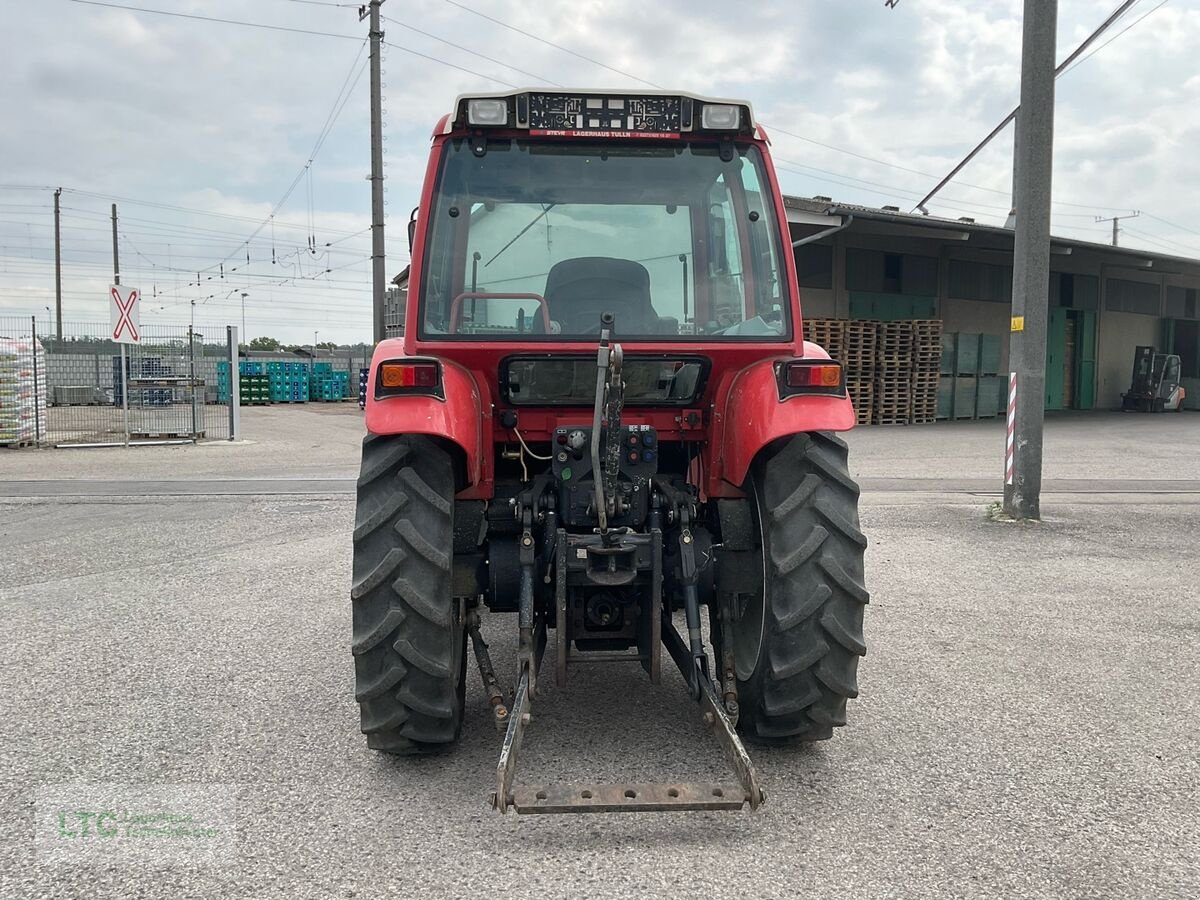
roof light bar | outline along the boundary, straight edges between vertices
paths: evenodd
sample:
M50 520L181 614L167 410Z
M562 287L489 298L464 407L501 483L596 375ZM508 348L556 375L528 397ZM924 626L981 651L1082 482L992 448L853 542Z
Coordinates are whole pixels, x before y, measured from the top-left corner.
M461 96L456 104L454 117L444 125L447 133L456 128L512 128L529 131L530 136L677 139L685 135L712 132L753 135L756 128L749 104L730 100L719 100L669 92L624 93L603 91L556 91L525 90L516 92Z

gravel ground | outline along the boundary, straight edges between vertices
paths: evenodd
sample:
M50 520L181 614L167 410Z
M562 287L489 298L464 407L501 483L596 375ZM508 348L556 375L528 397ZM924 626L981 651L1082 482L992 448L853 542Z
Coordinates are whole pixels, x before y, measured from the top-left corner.
M1200 494L1064 495L1044 504L1047 521L1034 527L991 523L983 499L959 493L864 494L862 516L868 538L868 642L850 722L832 741L798 749L753 750L769 799L758 814L699 813L592 817L501 817L485 807L499 745L476 675L469 673L465 738L450 755L414 761L374 755L357 732L347 601L352 500L345 495L0 499L0 598L3 743L0 747L0 897L82 896L165 897L585 896L894 897L1195 897L1200 895L1199 588L1195 559ZM640 670L596 667L539 699L520 769L526 781L716 778L724 768L674 673L652 688ZM39 785L81 783L218 785L237 825L231 848L218 858L171 866L153 847L129 862L56 863L34 841L48 838L33 804ZM352 470L359 419L342 413L307 413L298 438L264 410L254 445L1 455L0 478L121 478L131 459L143 476L312 476ZM1195 479L1199 416L1069 418L1047 441L1055 477ZM991 472L998 428L976 424L920 429L864 429L852 434L858 471L871 477L984 477ZM514 622L497 616L484 626L505 682L515 662Z

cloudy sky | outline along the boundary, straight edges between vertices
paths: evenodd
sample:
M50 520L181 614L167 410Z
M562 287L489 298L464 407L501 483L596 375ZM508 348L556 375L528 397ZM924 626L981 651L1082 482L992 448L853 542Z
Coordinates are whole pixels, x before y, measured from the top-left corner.
M358 5L321 0L118 0L122 5L292 29L283 31L58 0L0 0L0 316L40 314L53 304L52 191L62 186L65 322L103 320L111 270L110 203L118 203L123 281L143 289L145 324L239 323L244 290L247 331L297 341L370 339L368 77ZM432 126L458 93L542 84L634 89L649 85L750 99L769 131L784 192L907 209L1014 106L1019 92L1020 0L903 0L892 10L880 0L762 0L741 4L703 0L391 0L383 6L389 274L407 264L405 223L419 191ZM1124 224L1123 244L1200 257L1200 222L1195 203L1200 165L1200 0L1140 0L1084 60L1058 81L1054 230L1067 237L1106 241L1112 228L1094 218L1140 210L1140 218ZM1001 223L1009 207L1011 131L975 161L931 208L932 213ZM1118 5L1117 0L1060 0L1059 57L1064 57Z

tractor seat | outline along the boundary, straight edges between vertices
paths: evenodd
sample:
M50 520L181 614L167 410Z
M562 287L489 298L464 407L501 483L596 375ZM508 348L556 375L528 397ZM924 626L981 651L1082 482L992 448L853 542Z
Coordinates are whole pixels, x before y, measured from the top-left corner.
M563 335L598 334L601 312L611 312L615 317L615 334L630 336L661 333L662 325L650 302L649 273L645 267L632 260L602 257L582 257L559 261L548 272L545 294L551 320L559 323ZM541 321L537 318L534 329L541 329Z

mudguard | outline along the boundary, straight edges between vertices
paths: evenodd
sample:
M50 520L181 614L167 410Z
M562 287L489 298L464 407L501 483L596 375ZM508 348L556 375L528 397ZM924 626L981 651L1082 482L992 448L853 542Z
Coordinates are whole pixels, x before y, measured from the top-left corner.
M476 485L482 478L483 417L479 389L474 379L466 369L443 358L437 361L441 364L443 397L413 394L375 399L375 384L381 362L406 358L403 341L394 339L381 342L374 352L368 378L365 423L368 432L375 434L422 434L448 439L461 448L465 456L467 480L470 485Z
M780 401L775 372L775 364L786 357L777 357L760 361L738 372L726 392L723 407L715 411L713 449L708 490L710 496L727 496L729 486L740 487L744 482L754 458L762 448L779 438L804 432L850 430L856 422L853 406L848 396L800 395ZM805 341L803 358L829 358L828 353L818 345Z

